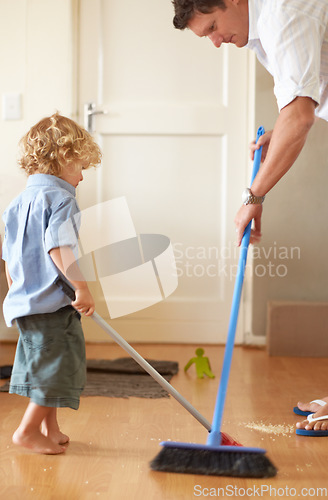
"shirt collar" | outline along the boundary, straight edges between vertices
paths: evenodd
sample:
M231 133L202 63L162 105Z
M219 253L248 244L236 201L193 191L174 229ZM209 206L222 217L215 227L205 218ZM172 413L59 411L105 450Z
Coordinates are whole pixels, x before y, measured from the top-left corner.
M259 39L259 37L257 25L259 17L261 12L262 2L261 0L248 0L249 18L249 26L248 43L247 45L254 40Z
M70 192L74 197L76 193L75 187L68 183L68 182L53 175L45 174L34 174L29 176L27 183L27 187L36 186L48 186L59 187L65 189Z

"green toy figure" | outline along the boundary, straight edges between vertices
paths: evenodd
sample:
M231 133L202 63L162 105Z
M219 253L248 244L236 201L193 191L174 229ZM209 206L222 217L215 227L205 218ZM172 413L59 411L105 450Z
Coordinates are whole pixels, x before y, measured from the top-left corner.
M188 362L184 368L185 373L193 363L195 363L197 376L199 378L204 378L204 374L208 376L210 378L215 378L215 375L212 373L209 360L208 357L203 357L204 351L205 350L201 348L197 348L195 352L197 356L198 357L191 358Z

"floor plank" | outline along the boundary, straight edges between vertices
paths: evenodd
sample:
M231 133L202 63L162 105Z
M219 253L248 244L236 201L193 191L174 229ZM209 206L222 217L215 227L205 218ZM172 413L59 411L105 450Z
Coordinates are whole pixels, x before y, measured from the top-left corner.
M170 474L151 471L148 463L160 450L160 440L172 440L187 442L206 443L207 431L173 399L120 399L82 396L80 409L76 412L68 409L58 410L62 431L70 435L71 442L65 454L60 456L37 455L16 447L11 442L11 436L21 418L27 403L26 398L0 392L0 498L34 500L62 499L77 500L102 498L125 499L174 500L223 496L234 498L241 496L289 498L293 496L310 496L317 498L328 496L328 474L326 463L328 438L308 438L295 435L295 424L299 418L293 414L292 409L299 399L307 400L327 395L328 365L326 359L269 357L263 349L235 347L223 424L223 430L245 445L265 448L270 459L279 469L278 476L270 479L246 479L197 475ZM193 365L185 375L183 367L195 353L196 345L160 345L134 345L142 357L179 361L179 373L172 380L172 385L211 422L212 418L224 351L222 346L205 346L205 353L210 359L216 379L197 379ZM127 355L118 346L111 344L87 344L87 358L113 359ZM0 347L0 365L11 364L14 356L14 345L2 343Z

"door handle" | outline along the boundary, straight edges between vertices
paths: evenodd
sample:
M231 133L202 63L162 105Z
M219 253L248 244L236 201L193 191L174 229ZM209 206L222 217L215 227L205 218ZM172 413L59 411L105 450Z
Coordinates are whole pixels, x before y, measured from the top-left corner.
M95 131L95 121L94 117L97 115L106 114L109 112L106 110L97 110L96 107L96 103L94 102L89 102L84 104L84 128L90 133L94 133Z

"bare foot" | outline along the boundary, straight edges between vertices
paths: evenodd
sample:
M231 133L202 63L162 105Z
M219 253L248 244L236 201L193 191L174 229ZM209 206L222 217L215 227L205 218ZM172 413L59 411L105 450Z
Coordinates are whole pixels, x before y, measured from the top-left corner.
M52 421L49 423L44 420L41 425L41 432L45 437L50 438L53 442L57 444L62 445L69 443L69 436L66 435L61 432L59 427L57 421Z
M308 403L297 402L299 403L297 405L300 410L304 411L317 412L320 408L324 408L317 403L306 402ZM321 399L328 404L328 397L325 397Z
M43 420L41 424L41 433L45 436L49 438L55 443L61 445L69 443L69 437L61 432L59 426L57 419L57 408L51 408L46 416Z
M54 443L61 445L68 444L70 439L68 438L70 437L64 434L60 431L48 431L42 428L42 434L47 437L51 439Z
M296 423L296 427L299 429L314 430L316 431L321 430L328 430L328 416L327 419L318 421L310 423L307 419ZM328 415L328 403L324 406L322 406L316 405L319 406L319 410L312 414L312 417L315 418ZM327 398L322 399L325 401ZM306 410L309 411L311 410Z
M45 436L38 430L34 430L30 432L26 431L22 431L18 428L15 432L12 439L13 443L20 446L27 448L34 452L44 454L60 454L64 452L66 448L58 444L53 442L50 438Z

